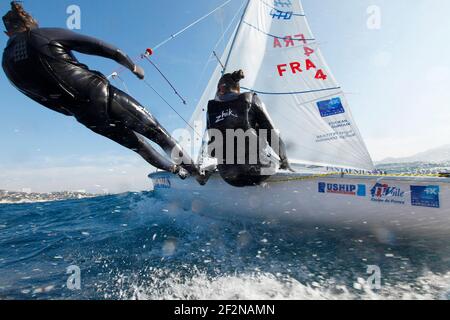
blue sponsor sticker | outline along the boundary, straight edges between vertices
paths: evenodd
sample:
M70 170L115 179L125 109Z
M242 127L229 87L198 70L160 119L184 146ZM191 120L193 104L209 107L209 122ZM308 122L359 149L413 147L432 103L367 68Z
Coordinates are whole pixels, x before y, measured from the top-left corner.
M366 186L361 184L358 185L357 195L361 197L365 197L367 193L366 190Z
M317 191L320 193L326 193L326 183L320 182L318 186L319 190Z
M345 110L339 97L329 100L321 101L317 103L320 113L322 117L327 117L339 114L345 113Z
M411 186L411 203L413 206L417 206L435 208L440 208L440 203L439 199L440 187L438 186Z

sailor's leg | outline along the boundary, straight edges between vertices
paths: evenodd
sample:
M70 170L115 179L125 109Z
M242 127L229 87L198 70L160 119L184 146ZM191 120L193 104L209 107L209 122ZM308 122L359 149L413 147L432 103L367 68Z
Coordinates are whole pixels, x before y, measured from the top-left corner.
M114 141L127 148L134 151L140 155L150 164L159 169L173 173L178 172L178 166L155 150L150 144L146 142L144 138L136 134L135 132L124 126L116 125L117 126L101 127L91 127L91 130Z
M187 154L186 154L175 140L146 109L133 98L124 92L112 86L110 88L110 99L109 114L113 121L121 123L130 129L142 135L156 143L177 163L187 167L188 170L193 171L193 162Z

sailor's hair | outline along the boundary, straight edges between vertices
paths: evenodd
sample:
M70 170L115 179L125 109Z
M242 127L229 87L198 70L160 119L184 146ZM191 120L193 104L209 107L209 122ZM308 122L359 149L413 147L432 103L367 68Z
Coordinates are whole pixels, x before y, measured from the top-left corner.
M38 27L38 22L27 12L25 10L20 2L16 1L12 1L10 5L11 5L11 9L2 19L8 32L17 32L28 31L34 28Z
M245 76L243 70L240 70L236 71L231 74L231 78L237 83L241 81L241 80L245 78Z
M239 82L246 77L243 71L244 70L239 70L232 73L224 74L220 80L218 86L220 90L221 87L225 87L229 90L230 89L239 89Z

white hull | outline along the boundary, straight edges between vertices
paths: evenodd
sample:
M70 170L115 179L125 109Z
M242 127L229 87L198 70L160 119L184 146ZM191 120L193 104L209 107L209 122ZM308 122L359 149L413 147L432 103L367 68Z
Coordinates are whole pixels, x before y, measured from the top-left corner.
M271 178L264 186L241 188L234 188L223 182L219 176L214 176L205 187L199 186L193 178L183 181L172 175L165 173L155 173L150 176L154 185L154 192L170 203L198 214L215 217L227 217L227 219L274 219L281 222L305 224L333 228L348 228L376 232L386 232L427 237L440 237L450 235L450 178L419 177L342 176L338 175L321 177L304 174L288 175L281 174ZM370 192L377 183L384 185L375 190L375 197ZM391 188L387 195L382 192Z

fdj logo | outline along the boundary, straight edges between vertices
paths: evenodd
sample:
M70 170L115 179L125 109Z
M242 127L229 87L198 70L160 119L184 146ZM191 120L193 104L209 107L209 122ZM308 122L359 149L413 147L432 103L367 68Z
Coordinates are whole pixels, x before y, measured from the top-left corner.
M390 186L387 184L376 183L374 187L371 189L371 193L372 201L401 204L405 204L404 196L405 192L398 187Z
M440 208L440 198L439 200L440 186L411 186L411 203L413 206L417 206L435 208Z
M287 12L276 9L273 9L270 14L274 20L275 19L281 20L279 19L290 20L292 17L294 12L288 11Z
M319 193L327 193L338 194L356 196L365 197L366 195L366 186L361 184L357 185L349 184L337 184L325 183L322 182L318 184L319 189Z
M281 1L283 0L275 0L274 5L278 7L291 7L292 5L292 4L291 0Z

